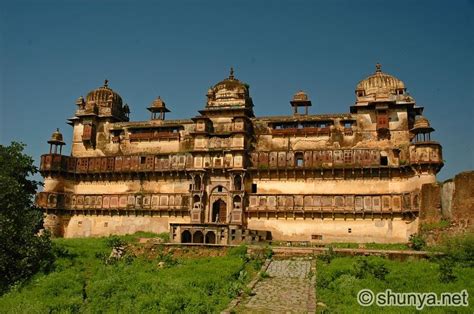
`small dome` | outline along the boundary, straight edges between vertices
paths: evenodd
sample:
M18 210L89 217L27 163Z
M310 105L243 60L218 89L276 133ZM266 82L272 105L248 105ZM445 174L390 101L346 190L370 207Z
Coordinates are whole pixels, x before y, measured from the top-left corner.
M293 101L308 101L309 99L308 95L303 91L301 90L296 93L295 93L293 97Z
M377 94L381 92L384 93L397 94L397 91L405 90L405 86L403 82L397 78L391 75L385 73L381 71L381 65L377 63L375 73L363 80L358 83L356 88L356 92L362 91L365 93L364 96L368 96Z
M159 95L158 98L153 101L151 105L151 107L157 108L161 108L165 107L165 103L164 102Z
M108 80L105 80L104 85L88 93L86 97L86 103L93 102L100 106L106 106L111 104L109 103L122 105L122 99L119 94L118 94L108 87Z
M65 144L63 140L63 136L60 132L58 127L55 132L52 133L51 138L48 142L50 144L56 144L63 145Z
M423 116L419 116L415 121L413 129L431 129L430 123L429 123L428 119L427 119Z
M161 98L162 97L158 96L147 109L150 111L157 111L155 112L162 111L169 112L169 109L166 108L166 104L165 103Z

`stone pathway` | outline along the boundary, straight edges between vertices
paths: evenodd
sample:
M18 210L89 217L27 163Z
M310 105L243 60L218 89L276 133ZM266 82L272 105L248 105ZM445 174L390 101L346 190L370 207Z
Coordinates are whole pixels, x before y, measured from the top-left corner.
M315 290L314 281L311 277L311 261L307 260L273 260L270 264L267 270L269 277L261 280L257 283L252 292L252 295L242 300L235 310L238 313L315 313Z

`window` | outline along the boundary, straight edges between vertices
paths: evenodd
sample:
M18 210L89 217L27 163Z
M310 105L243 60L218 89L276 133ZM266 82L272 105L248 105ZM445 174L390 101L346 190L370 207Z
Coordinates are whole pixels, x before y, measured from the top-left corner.
M140 157L140 162L141 164L145 164L146 162L146 157Z
M223 187L222 186L218 186L217 188L217 192L222 192L223 191Z
M348 233L351 233L352 231L352 229L350 228L348 228Z
M252 182L251 192L253 193L257 193L257 184L253 183Z
M108 222L104 222L104 227L108 227Z
M311 237L312 240L322 240L323 238L323 236L318 234L312 234Z
M388 164L388 160L387 156L381 156L380 159L380 164L383 166L387 166Z
M344 128L351 128L352 126L352 122L348 121L347 121L345 122L344 123Z

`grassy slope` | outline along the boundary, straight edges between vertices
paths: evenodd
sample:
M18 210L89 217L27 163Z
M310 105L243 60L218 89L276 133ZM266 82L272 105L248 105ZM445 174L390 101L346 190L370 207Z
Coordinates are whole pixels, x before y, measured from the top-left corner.
M317 300L327 305L326 309L331 313L361 312L386 313L415 313L415 307L386 307L380 308L374 305L365 309L358 305L356 296L358 291L362 289L370 289L375 293L390 289L394 292L434 292L438 294L442 292L459 292L466 288L470 296L469 304L474 305L474 268L456 266L454 270L457 280L450 283L440 283L439 278L439 264L426 260L415 260L399 261L389 260L379 257L336 257L328 264L322 261L318 261L317 270ZM358 278L355 274L357 268L356 263L362 259L374 264L383 264L389 270L384 280L378 279L369 274L363 278ZM425 308L424 312L445 313L447 308L434 308ZM449 308L457 313L472 313L472 308Z
M138 257L129 262L120 262L114 265L105 265L97 254L109 254L110 250L105 243L105 239L88 239L59 239L54 241L69 250L70 256L60 257L56 263L56 269L48 274L38 274L30 282L0 298L0 312L15 313L76 312L101 312L105 313L130 312L186 312L201 313L218 312L226 306L241 286L245 279L241 272L246 266L244 261L237 253L221 257L186 259L179 260L178 264L164 268L158 268L158 261ZM128 240L134 239L129 236Z

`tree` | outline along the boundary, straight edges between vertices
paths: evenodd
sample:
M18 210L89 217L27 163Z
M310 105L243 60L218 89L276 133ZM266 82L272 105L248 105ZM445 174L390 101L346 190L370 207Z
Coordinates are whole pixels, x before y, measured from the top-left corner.
M37 168L33 165L33 158L23 153L24 145L13 141L10 146L0 145L0 275L0 294L4 293L14 284L24 281L40 270L50 267L54 259L49 233L40 231L43 227L43 218L42 211L34 205L34 197L40 182L31 180L31 176L38 172Z

